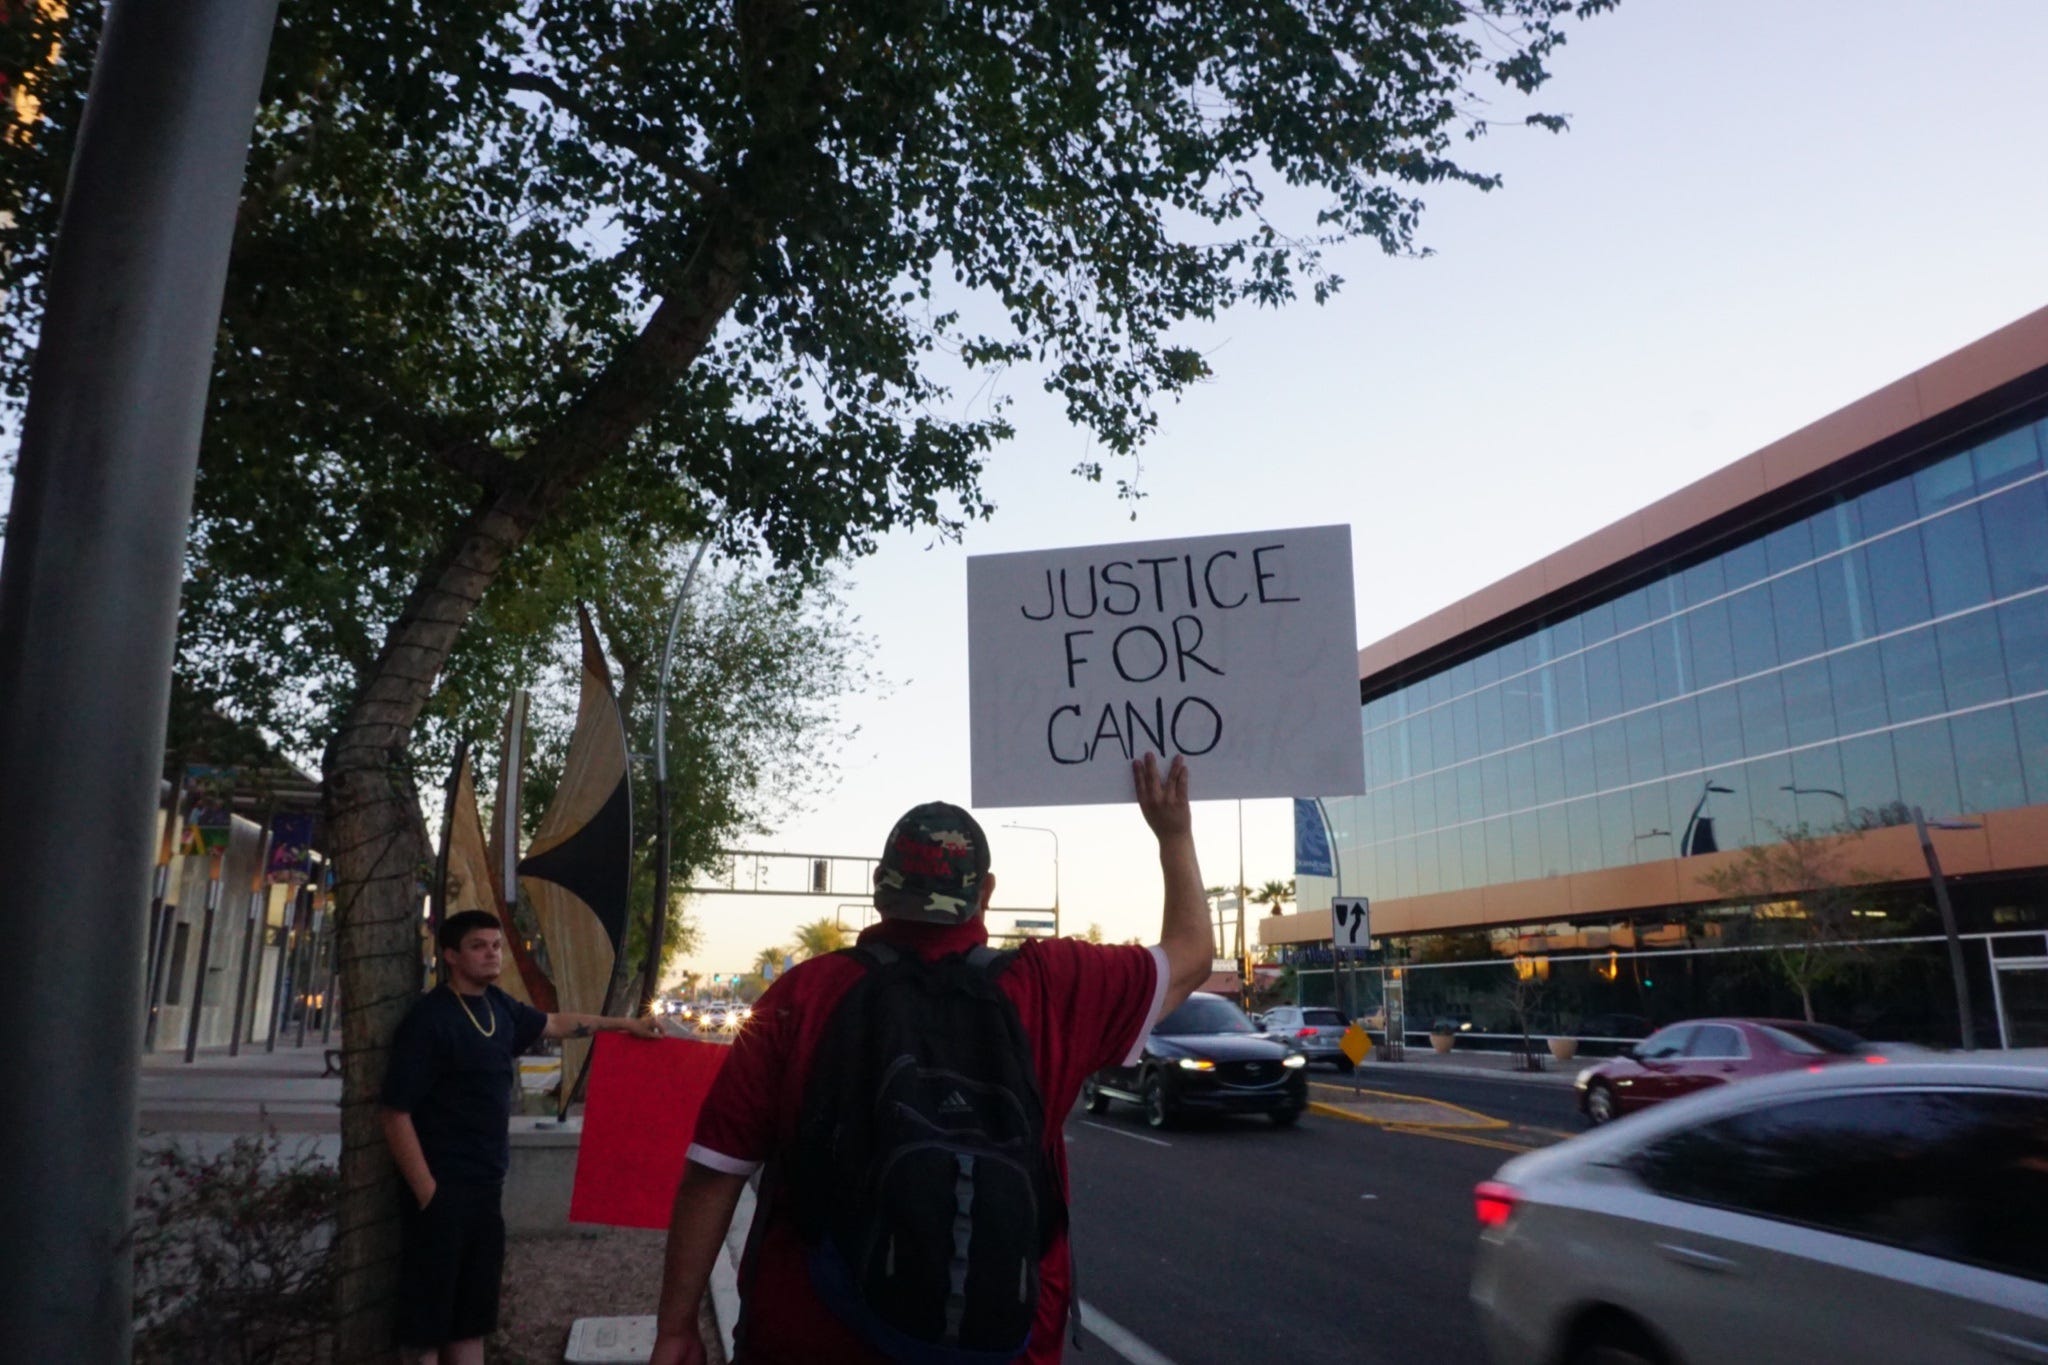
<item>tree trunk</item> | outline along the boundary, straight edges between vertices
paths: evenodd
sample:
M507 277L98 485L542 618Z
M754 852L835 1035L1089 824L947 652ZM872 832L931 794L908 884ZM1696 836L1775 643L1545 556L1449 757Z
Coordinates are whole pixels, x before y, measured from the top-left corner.
M730 205L709 227L673 293L657 307L640 333L554 426L539 435L435 562L427 566L329 747L323 767L328 853L333 862L343 1002L343 1189L337 1224L337 1365L362 1365L389 1360L398 1232L395 1170L382 1140L375 1109L390 1040L419 988L419 888L428 877L429 843L406 756L414 727L457 639L507 558L562 500L654 418L740 292L758 239Z

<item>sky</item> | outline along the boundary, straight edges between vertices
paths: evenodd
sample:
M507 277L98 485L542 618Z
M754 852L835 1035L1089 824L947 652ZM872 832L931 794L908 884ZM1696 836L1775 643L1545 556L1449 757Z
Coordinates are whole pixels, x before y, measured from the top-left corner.
M1360 244L1331 262L1348 283L1328 306L1237 312L1189 334L1213 364L1214 379L1169 408L1141 460L1145 498L1134 507L1067 472L1096 451L1026 379L1012 386L1018 435L990 464L985 483L998 511L957 545L901 534L852 569L849 596L893 690L843 705L859 735L837 755L839 779L756 848L872 858L896 815L924 799L969 799L965 559L976 554L1345 522L1352 526L1357 640L1363 646L2047 303L2048 93L2037 59L2048 46L2048 4L2018 0L1626 0L1615 12L1573 29L1540 105L1571 116L1565 136L1502 128L1473 151L1507 180L1495 193L1435 192L1422 227L1427 259L1390 259ZM1157 938L1162 898L1154 844L1133 805L977 811L990 837L998 907L1046 907L1054 900L1054 838L1006 822L1054 831L1065 933L1097 923L1110 941ZM1236 884L1261 882L1293 875L1288 801L1201 801L1197 769L1195 828L1206 883ZM740 970L806 920L837 913L847 897L701 897L702 948L685 964L707 973Z

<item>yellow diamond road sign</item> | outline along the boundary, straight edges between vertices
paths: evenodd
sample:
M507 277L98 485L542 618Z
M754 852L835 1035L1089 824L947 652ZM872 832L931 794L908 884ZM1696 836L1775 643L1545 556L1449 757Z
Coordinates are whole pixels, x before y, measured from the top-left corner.
M1373 1046L1371 1038L1367 1031L1354 1022L1347 1030L1340 1041L1340 1049L1354 1065L1361 1064L1369 1055Z

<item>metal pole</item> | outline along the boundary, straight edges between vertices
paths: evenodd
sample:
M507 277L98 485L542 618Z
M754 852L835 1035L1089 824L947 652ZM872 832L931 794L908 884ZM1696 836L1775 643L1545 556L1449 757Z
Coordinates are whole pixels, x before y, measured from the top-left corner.
M677 595L665 639L657 691L654 752L655 770L655 885L641 998L644 1009L656 995L670 897L671 819L667 782L666 717L674 648L690 589L717 526L713 524L696 550Z
M159 1005L160 963L167 950L176 908L168 903L170 872L176 849L176 837L182 806L183 772L179 781L172 785L167 803L159 811L163 823L153 877L149 924L150 941L146 960L143 1049L145 1053L153 1049Z
M131 1357L131 1208L142 967L140 907L148 887L179 593L201 426L238 199L277 0L112 0L94 53L65 54L94 64L56 241L46 270L44 311L22 430L0 585L0 762L11 790L34 794L35 816L0 822L0 861L9 885L0 927L0 994L15 1017L36 1022L13 1040L12 1071L33 1081L35 1120L0 1126L1 1270L12 1306L0 1318L0 1359L108 1365Z
M212 858L213 865L205 896L201 935L187 1024L187 1037L184 1052L184 1063L191 1064L195 1061L199 1035L205 1006L205 991L210 960L211 941L222 890L220 872L221 856Z
M437 855L429 909L429 936L437 942L441 926L447 917L448 879L457 795L461 776L468 758L470 742L466 736L458 740L446 786L440 844ZM438 951L435 956L435 976L440 976L442 964Z
M1962 1046L1965 1051L1976 1051L1975 1031L1966 970L1958 928L1937 854L1921 808L1916 805L1913 809L1915 828L1929 873L1947 944L1959 1017Z
M271 843L271 827L274 822L274 810L266 818L248 901L238 975L237 990L228 1055L236 1058L239 1054L247 1008L251 963L256 951L255 935L260 909L265 898L267 865Z
M153 887L153 934L156 940L149 967L143 1041L143 1052L154 1051L170 942L174 928L178 906L168 900L169 868L166 864L156 870Z
M284 922L278 928L278 966L273 988L273 1001L266 1045L266 1053L274 1053L284 1016L288 1013L294 979L298 924L303 915L310 915L312 887L302 885L295 895Z
M302 949L305 956L304 971L296 973L295 992L300 1004L294 1047L303 1049L305 1042L311 994L307 989L315 979L320 960L320 954L323 910L317 892L306 941Z

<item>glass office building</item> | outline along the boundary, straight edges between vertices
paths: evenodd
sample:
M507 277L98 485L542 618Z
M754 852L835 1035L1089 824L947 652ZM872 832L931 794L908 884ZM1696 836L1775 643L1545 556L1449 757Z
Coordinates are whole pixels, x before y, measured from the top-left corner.
M1391 900L1747 846L1792 828L1866 827L1899 821L1912 805L1940 817L2048 802L2048 476L2041 454L2048 423L2028 423L1803 513L1727 548L1672 565L1643 583L1364 702L1367 794L1329 805L1345 863L1359 870L1346 892Z
M1970 1013L1985 1041L2048 1044L2048 310L2041 311L1362 651L1359 667L1366 792L1321 802L1338 876L1297 868L1300 912L1261 922L1261 938L1301 999L1331 999L1328 897L1370 896L1378 966L1404 966L1411 1027L1446 1016L1478 1032L1505 1028L1504 967L1551 980L1535 1024L1588 1037L1589 1020L1620 1034L1700 1013L1787 1014L1807 1008L1882 1036L1953 1042L1963 1027L1912 815L1971 827L1942 837L1971 981ZM1864 898L1835 970L1787 973L1784 944L1817 942L1814 889L1789 886L1732 894L1724 877L1743 855L1794 832L1830 837Z

